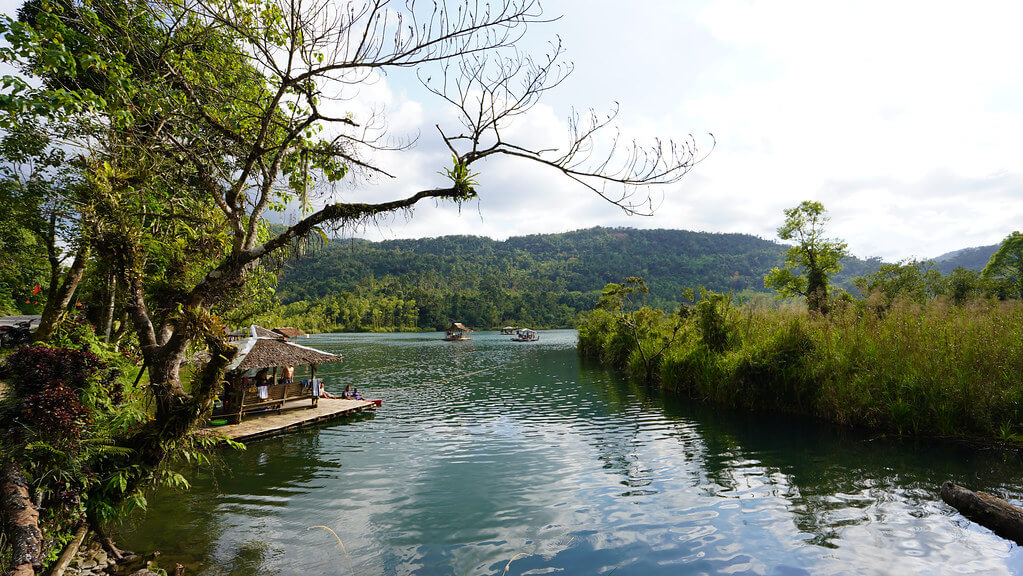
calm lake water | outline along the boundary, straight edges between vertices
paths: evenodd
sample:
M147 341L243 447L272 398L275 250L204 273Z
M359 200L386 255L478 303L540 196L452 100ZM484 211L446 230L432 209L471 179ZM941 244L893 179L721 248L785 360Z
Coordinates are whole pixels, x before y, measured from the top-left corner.
M968 522L939 500L939 484L946 478L1017 501L1023 493L1023 462L1018 455L973 451L929 441L876 440L808 423L723 412L663 397L577 359L575 331L551 331L535 343L514 343L495 333L475 333L471 342L445 343L435 334L313 336L309 345L345 355L345 361L324 370L328 390L352 383L368 397L385 399L379 412L251 443L245 452L224 452L220 471L192 473L193 490L181 494L165 491L151 498L149 514L122 528L122 542L133 550L162 550L161 566L185 563L191 575L458 575L506 574L631 575L730 574L1023 574L1023 555L1017 547ZM331 527L344 543L344 552L333 535L317 526Z

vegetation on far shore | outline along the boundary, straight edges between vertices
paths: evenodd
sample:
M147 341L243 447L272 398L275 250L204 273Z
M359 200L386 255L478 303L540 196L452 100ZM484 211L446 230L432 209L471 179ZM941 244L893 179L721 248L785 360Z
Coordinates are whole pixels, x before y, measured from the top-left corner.
M289 264L281 274L275 292L280 304L257 319L270 325L295 325L307 331L425 331L442 329L455 319L475 328L492 328L513 325L547 328L573 327L578 314L593 307L604 285L637 272L637 263L651 292L651 305L670 308L676 305L683 287L701 285L713 290L744 293L763 292L763 275L782 262L785 246L747 234L723 234L674 230L645 230L599 227L571 232L513 237L500 241L482 237L464 236L371 242L363 240L332 241L301 260ZM844 273L836 277L835 282L852 290L852 278L876 270L881 263L878 259L863 260L850 257L843 259Z
M646 288L640 277L607 286L596 309L584 315L578 324L580 353L637 378L655 382L674 393L735 408L779 411L884 433L970 437L1023 443L1023 237L1016 231L1005 240L981 274L960 268L945 276L928 263L912 261L885 265L856 281L863 298L829 292L826 273L818 279L817 295L809 294L806 307L793 302L779 307L733 300L731 295L704 291L671 314L642 304ZM815 234L815 245L804 242L790 250L810 256L786 272L786 285L803 289L807 284L799 275L815 257L815 248L832 246ZM776 269L766 280L770 285L781 275Z

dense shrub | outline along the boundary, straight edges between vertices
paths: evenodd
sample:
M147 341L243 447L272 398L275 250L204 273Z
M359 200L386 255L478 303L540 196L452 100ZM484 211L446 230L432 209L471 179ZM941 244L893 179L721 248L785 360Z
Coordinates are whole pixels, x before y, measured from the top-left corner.
M58 385L43 389L22 399L20 407L20 422L32 428L35 433L43 437L70 439L78 439L86 428L90 420L88 411L81 401L79 394L67 386Z
M100 370L106 368L106 363L93 353L84 349L64 348L52 348L44 346L32 346L19 349L8 357L3 371L3 375L19 395L26 396L45 388L53 386L65 386L77 391L85 388L90 377Z
M812 355L816 345L800 320L792 319L771 335L769 339L761 345L746 348L744 353L739 358L731 372L738 404L751 407L761 406L774 409L806 411L813 408L818 386L813 375Z
M714 352L723 352L734 344L734 334L730 326L731 294L719 294L705 291L696 306L701 336L706 346Z
M728 406L799 413L844 425L905 434L956 435L1023 440L1023 302L976 299L955 305L951 299L937 298L925 303L909 299L895 299L878 315L867 300L836 308L829 316L813 316L791 309L758 309L743 306L727 325L725 348L708 305L694 316L687 330L703 337L681 338L665 353L658 372L662 386L679 394ZM585 334L587 354L601 358L610 366L627 334L613 323L601 322L596 337L591 315L580 320L580 347Z

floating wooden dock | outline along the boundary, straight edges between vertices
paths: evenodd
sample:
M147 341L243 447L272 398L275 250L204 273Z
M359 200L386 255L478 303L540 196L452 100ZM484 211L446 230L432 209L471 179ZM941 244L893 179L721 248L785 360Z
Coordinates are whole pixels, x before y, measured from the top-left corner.
M223 434L236 441L249 441L267 437L367 410L375 409L376 405L372 401L319 398L318 407L310 408L308 399L287 402L281 411L264 414L250 414L241 423L210 428L215 432Z

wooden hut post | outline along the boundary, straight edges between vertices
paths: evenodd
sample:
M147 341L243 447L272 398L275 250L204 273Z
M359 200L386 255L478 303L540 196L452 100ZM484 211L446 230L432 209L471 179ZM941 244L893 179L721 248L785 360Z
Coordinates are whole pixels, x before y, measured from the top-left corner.
M237 422L241 423L243 416L245 395L247 386L245 382L245 378L241 378L239 387L240 391L238 398L238 407Z
M268 387L269 394L268 399L273 400L278 392L278 366L274 366L271 379L271 386ZM278 413L282 411L286 400L286 395L283 391L281 394L281 403L277 410Z
M318 402L319 394L317 394L314 386L311 386L312 394L312 400L311 402L313 407L318 406ZM311 371L310 382L316 378L316 374L317 364L311 364ZM322 394L322 382L320 385Z

